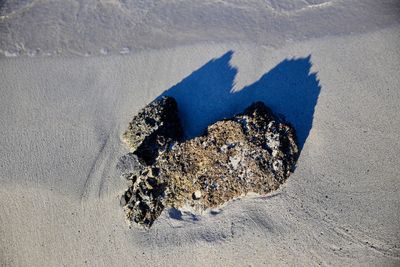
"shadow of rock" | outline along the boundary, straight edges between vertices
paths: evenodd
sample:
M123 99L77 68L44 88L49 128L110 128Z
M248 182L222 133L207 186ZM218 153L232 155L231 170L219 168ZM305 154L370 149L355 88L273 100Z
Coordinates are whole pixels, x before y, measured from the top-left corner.
M210 61L177 84L163 93L162 96L171 96L175 98L178 104L179 114L184 131L185 137L189 139L199 135L212 123L226 117L230 117L234 112L232 105L233 95L231 92L233 86L233 82L237 73L236 69L231 67L229 63L233 53L234 52L230 51L219 58Z
M229 51L220 57L211 60L177 84L164 92L161 96L171 96L175 98L178 104L180 116L185 134L185 138L190 139L203 133L207 126L221 119L230 117L242 111L253 102L262 101L276 113L282 115L295 127L299 146L301 151L311 129L315 106L321 89L316 74L311 72L311 56L301 58L285 59L265 74L257 81L237 91L233 91L234 80L238 70L229 64L234 51Z

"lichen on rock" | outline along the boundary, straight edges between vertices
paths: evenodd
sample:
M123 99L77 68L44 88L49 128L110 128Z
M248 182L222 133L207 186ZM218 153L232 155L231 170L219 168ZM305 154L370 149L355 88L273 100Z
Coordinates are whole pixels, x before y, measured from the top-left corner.
M149 228L165 207L180 208L184 206L189 206L196 210L201 210L217 207L234 198L245 195L250 192L265 194L278 188L289 176L294 169L299 154L297 148L294 128L288 123L273 114L271 110L261 102L254 103L243 112L231 118L219 121L209 126L203 135L190 140L182 141L182 132L177 113L176 101L168 96L155 101L141 111L130 124L128 131L124 136L126 141L137 157L133 159L137 168L122 175L132 183L121 199L121 203L124 207L129 221L137 223ZM127 161L127 155L121 159L119 164ZM153 122L149 127L147 121ZM159 143L160 136L164 142ZM170 130L166 127L177 127Z

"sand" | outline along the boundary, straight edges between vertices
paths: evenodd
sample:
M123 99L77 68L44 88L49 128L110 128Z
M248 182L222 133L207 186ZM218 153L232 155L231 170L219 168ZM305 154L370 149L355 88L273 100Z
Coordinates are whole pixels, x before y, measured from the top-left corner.
M395 266L400 264L400 181L400 142L400 89L399 61L400 26L393 24L377 25L357 32L335 33L292 41L287 40L278 47L242 40L221 42L201 41L180 45L178 40L175 45L121 55L113 54L102 56L78 57L69 55L4 58L0 59L0 266L215 266L312 265ZM204 103L203 109L187 118L187 130L194 134L205 124L214 119L215 104L225 108L224 102L215 100L229 83L238 92L250 86L255 91L246 101L259 97L271 104L272 108L286 114L289 120L304 119L299 124L303 146L296 170L279 190L265 197L252 196L230 202L219 210L197 215L166 210L149 231L136 228L129 229L119 204L119 197L126 186L115 170L116 159L128 151L120 139L133 115L141 108L167 90L183 83L215 93ZM288 87L306 88L310 85L319 90L318 94L302 102L303 110L284 106L295 102L286 101L278 86L293 100ZM206 64L215 58L225 64L223 54L233 51L226 68ZM182 101L193 101L205 97L201 92L197 95L186 95ZM219 108L220 116L239 107L231 107L227 110ZM272 81L278 82L264 91L262 85ZM268 89L274 92L270 99Z

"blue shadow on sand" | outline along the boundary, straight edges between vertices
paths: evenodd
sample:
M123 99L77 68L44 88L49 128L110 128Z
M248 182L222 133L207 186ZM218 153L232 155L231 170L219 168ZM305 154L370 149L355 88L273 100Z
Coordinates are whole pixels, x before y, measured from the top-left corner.
M311 56L301 58L285 59L265 74L257 81L237 91L233 92L234 80L238 70L229 64L234 51L229 51L220 57L211 60L174 86L164 92L161 96L173 96L177 101L181 120L186 138L189 139L202 134L209 125L221 119L230 117L241 112L254 101L262 101L273 110L273 112L282 116L295 127L300 150L302 149L312 126L314 111L321 88L315 72L311 74Z

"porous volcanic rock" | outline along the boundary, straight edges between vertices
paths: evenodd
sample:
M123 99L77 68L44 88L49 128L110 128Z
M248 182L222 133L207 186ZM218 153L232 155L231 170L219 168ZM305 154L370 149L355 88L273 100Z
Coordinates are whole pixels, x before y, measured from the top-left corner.
M232 118L219 121L209 126L203 135L189 140L178 142L182 136L178 116L172 125L178 126L179 131L162 128L151 128L150 135L157 136L163 136L168 133L168 146L157 143L157 138L148 138L146 147L161 149L151 154L155 157L143 159L146 165L141 165L134 171L130 171L123 176L130 180L130 186L121 199L121 203L124 207L128 220L149 228L165 207L180 208L187 205L198 211L219 206L232 199L245 195L250 192L265 194L278 188L288 177L294 169L299 153L297 148L294 128L288 123L273 114L271 110L261 102L255 102L242 113L237 115ZM164 98L158 102L153 102L134 118L140 118L139 124L147 120L153 121L153 118L145 118L144 115L160 114L157 110L159 106L162 112L168 113L164 105L156 104L168 102L173 103L173 113L177 112L175 101L170 98ZM139 132L140 127L136 126L134 119L129 128L130 136L137 136L133 129ZM147 140L145 134L141 131L141 140ZM136 161L141 162L141 153L134 152L139 157ZM170 133L177 132L177 137Z
M148 164L151 164L155 160L159 153L164 151L174 142L181 140L182 136L182 130L178 114L177 104L174 98L170 97L162 97L143 108L132 120L129 124L127 131L123 135L123 139L128 145L132 152L138 156L142 160Z

